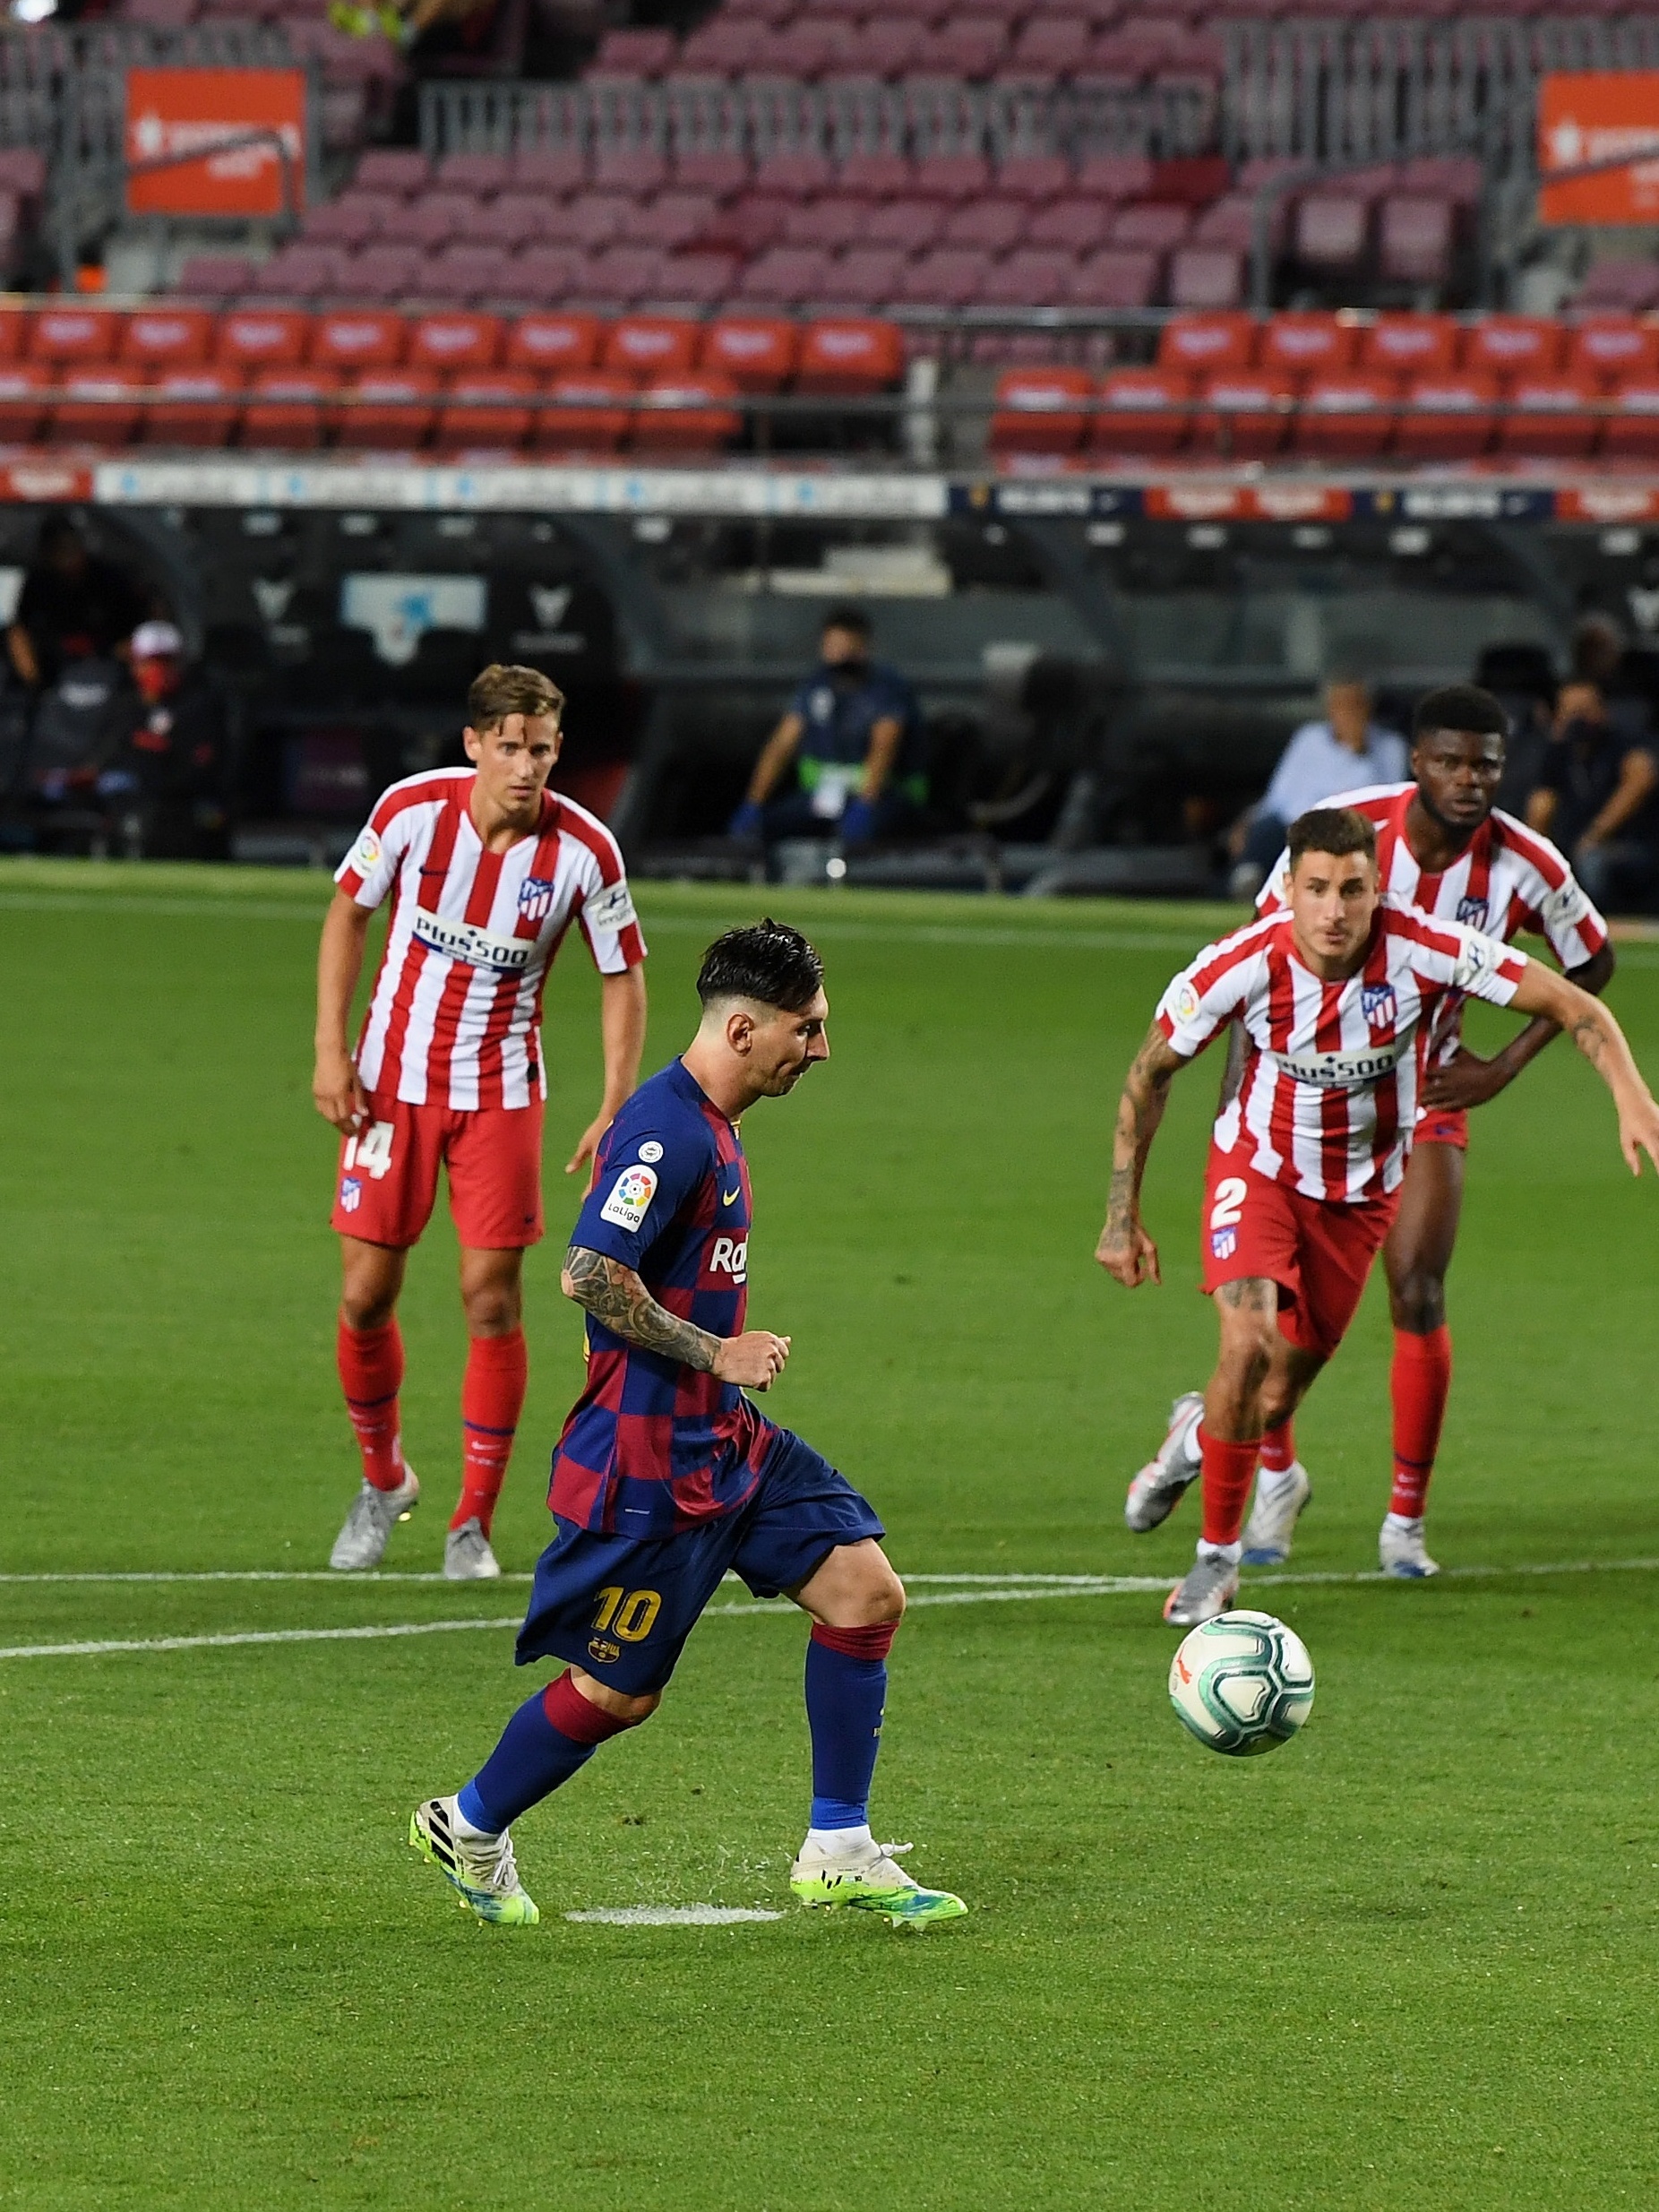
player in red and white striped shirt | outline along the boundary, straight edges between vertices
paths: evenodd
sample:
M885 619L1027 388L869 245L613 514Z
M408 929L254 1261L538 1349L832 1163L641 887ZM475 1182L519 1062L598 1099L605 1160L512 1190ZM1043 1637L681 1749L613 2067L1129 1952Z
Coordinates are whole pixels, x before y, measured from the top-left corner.
M1170 984L1126 1083L1117 1118L1110 1207L1096 1256L1128 1288L1159 1279L1156 1248L1139 1219L1140 1182L1173 1076L1236 1019L1249 1041L1240 1085L1214 1125L1205 1203L1204 1287L1217 1301L1221 1352L1197 1420L1205 1518L1194 1568L1171 1595L1165 1617L1186 1626L1224 1612L1237 1592L1242 1513L1263 1432L1287 1420L1343 1338L1397 1209L1431 1041L1453 994L1478 996L1563 1025L1612 1089L1625 1158L1638 1174L1644 1149L1659 1168L1659 1112L1610 1012L1564 977L1466 926L1382 898L1374 824L1352 809L1323 808L1291 825L1287 906L1208 948ZM1152 1527L1166 1517L1192 1477L1182 1465L1155 1461L1130 1486L1130 1526Z
M604 1099L566 1169L584 1166L636 1080L645 1028L644 951L617 844L599 820L546 787L560 746L563 695L539 670L494 665L471 685L464 743L472 768L434 770L391 787L340 868L320 950L315 1104L343 1137L332 1226L340 1235L344 1276L337 1347L342 1384L363 1459L364 1480L330 1560L342 1571L376 1565L393 1524L413 1510L420 1486L402 1456L398 1404L405 1364L396 1309L408 1253L430 1218L443 1163L460 1247L460 1287L470 1345L462 1396L463 1486L445 1544L444 1573L460 1580L500 1573L488 1538L528 1381L520 1288L523 1250L541 1238L540 1161L546 1079L538 1016L546 972L569 926L578 925L601 977ZM372 913L391 894L393 901L385 945L354 1059L347 1029Z
M1376 825L1383 891L1438 917L1463 922L1507 944L1520 934L1542 934L1569 979L1598 996L1613 975L1614 957L1605 924L1555 846L1492 804L1503 771L1508 719L1499 700L1474 685L1454 684L1425 695L1414 717L1413 782L1353 791L1330 802L1361 812ZM1552 1020L1535 1019L1489 1060L1464 1049L1460 1002L1451 1003L1436 1028L1397 1218L1383 1249L1396 1342L1392 1364L1393 1470L1389 1504L1379 1536L1382 1571L1410 1579L1439 1571L1424 1544L1424 1511L1448 1398L1453 1357L1444 1291L1461 1215L1469 1108L1497 1096L1559 1032ZM1243 1537L1245 1564L1276 1564L1289 1556L1294 1523L1311 1490L1289 1426L1264 1437L1256 1499ZM1283 904L1283 856L1258 900L1264 912Z

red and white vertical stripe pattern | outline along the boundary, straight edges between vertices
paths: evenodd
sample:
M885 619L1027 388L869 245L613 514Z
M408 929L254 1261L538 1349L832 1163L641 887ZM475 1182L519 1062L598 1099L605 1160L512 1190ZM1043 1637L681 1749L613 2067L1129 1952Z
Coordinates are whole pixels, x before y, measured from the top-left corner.
M1563 970L1576 968L1590 960L1607 942L1607 925L1556 846L1502 810L1494 810L1452 865L1440 874L1423 872L1412 853L1405 831L1405 815L1418 787L1409 783L1366 788L1334 797L1326 804L1359 812L1377 826L1379 871L1384 892L1437 918L1461 924L1506 944L1524 932L1544 937ZM1458 1047L1460 995L1448 998L1437 1020L1433 1053L1438 1060L1454 1056ZM1286 899L1289 856L1284 855L1268 877L1257 903L1264 913L1281 909Z
M1403 1176L1427 1044L1438 1010L1453 991L1509 1004L1524 972L1525 960L1466 926L1434 922L1389 899L1380 908L1362 968L1345 980L1324 982L1297 955L1289 912L1271 914L1204 951L1169 986L1157 1009L1157 1022L1176 1052L1190 1058L1235 1018L1244 1025L1251 1048L1238 1094L1215 1123L1215 1145L1225 1155L1241 1149L1255 1172L1321 1201L1348 1202L1395 1190Z
M357 1067L365 1089L413 1104L436 1103L459 1110L526 1106L546 1089L538 1027L541 997L548 968L572 920L579 922L601 974L621 973L646 958L619 850L605 824L570 800L548 792L537 830L499 853L486 851L468 812L475 773L461 769L434 771L394 785L384 794L335 880L359 905L373 909L391 892L394 901L387 941L358 1047Z

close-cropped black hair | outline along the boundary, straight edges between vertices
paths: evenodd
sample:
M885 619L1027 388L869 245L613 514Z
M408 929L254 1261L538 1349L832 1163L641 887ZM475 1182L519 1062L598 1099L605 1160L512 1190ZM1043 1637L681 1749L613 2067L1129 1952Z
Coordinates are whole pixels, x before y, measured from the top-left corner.
M1500 701L1489 691L1472 684L1457 683L1426 693L1416 707L1413 723L1414 740L1438 730L1508 736L1509 725L1508 715Z
M1312 850L1340 858L1356 852L1374 861L1377 854L1376 831L1370 820L1354 809L1326 806L1309 810L1289 825L1287 845L1292 865L1304 854Z
M796 1012L810 1003L822 984L823 966L820 954L802 933L769 917L723 934L706 951L695 986L704 1006L725 999L740 998Z
M872 619L862 607L848 603L831 607L825 615L820 627L820 634L830 629L839 629L859 636L868 641L872 634Z

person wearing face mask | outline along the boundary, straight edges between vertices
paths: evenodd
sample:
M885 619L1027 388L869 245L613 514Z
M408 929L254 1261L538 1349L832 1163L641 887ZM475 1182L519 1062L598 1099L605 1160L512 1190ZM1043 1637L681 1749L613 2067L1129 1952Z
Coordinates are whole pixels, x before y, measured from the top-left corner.
M915 695L900 675L870 658L871 626L861 609L847 607L830 609L822 625L820 666L800 687L759 756L744 800L727 825L730 838L745 841L795 837L837 838L848 849L900 834L914 822L927 796L920 753L921 724ZM796 775L794 789L780 789L792 766Z
M112 739L97 787L99 798L118 812L128 851L146 857L211 859L228 856L226 790L228 749L223 703L202 671L187 662L181 632L165 620L140 624L128 645L133 692L123 692L113 706Z

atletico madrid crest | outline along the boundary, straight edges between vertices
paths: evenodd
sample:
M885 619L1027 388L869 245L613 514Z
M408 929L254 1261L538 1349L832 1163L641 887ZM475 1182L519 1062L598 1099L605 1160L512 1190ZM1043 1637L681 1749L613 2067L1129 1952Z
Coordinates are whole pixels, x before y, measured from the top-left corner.
M1397 1020L1397 1003L1396 991L1391 984L1362 985L1362 1008L1368 1025L1372 1030L1394 1027Z
M526 878L519 891L518 906L520 916L526 920L537 923L546 920L552 909L555 888L553 880L532 877Z

